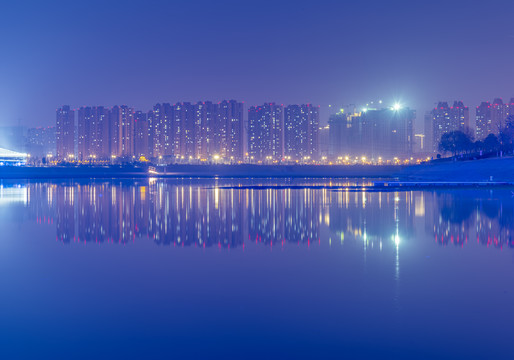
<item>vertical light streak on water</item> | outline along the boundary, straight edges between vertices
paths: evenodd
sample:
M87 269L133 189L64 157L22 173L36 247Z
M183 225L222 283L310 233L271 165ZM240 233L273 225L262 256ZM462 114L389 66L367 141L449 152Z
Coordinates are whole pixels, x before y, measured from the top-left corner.
M395 233L393 237L395 248L395 271L394 275L395 287L395 295L394 300L396 311L399 312L400 310L399 298L400 274L399 249L400 240L399 233L399 198L398 193L395 193L394 212L395 229Z

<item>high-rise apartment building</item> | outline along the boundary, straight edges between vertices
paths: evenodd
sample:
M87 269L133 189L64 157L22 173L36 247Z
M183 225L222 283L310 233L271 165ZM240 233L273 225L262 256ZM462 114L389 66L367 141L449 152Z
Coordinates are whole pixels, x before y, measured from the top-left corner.
M138 158L142 156L146 158L151 158L150 152L149 139L149 134L148 130L149 128L147 118L147 114L140 111L136 111L134 115L134 126L135 130L134 139L134 155Z
M484 139L489 134L494 133L492 124L491 111L491 104L488 102L482 102L476 109L476 139L479 140Z
M476 109L476 139L483 139L490 134L494 134L498 135L502 129L506 127L509 123L513 121L514 113L514 98L511 98L508 103L504 103L501 98L495 98L492 104L488 102L482 102Z
M333 115L329 118L330 157L335 160L341 158L364 158L371 161L392 160L396 157L408 157L413 153L415 110L396 107L383 109L368 109L360 112L354 111L347 114L343 112Z
M185 102L181 103L176 103L173 107L173 119L174 117L173 125L174 129L173 146L173 154L176 159L192 159L197 157L195 145L195 110L193 105L189 102Z
M78 160L82 161L87 159L93 155L93 142L96 137L96 120L91 107L82 107L78 109L77 121L77 125L78 134L77 136Z
M134 156L134 110L125 105L120 106L114 106L111 110L109 116L109 128L110 150L111 156L120 157L129 157Z
M498 134L501 129L505 127L505 120L507 116L507 104L504 104L502 98L494 98L491 108L491 119L492 133Z
M107 159L111 156L110 152L109 113L109 109L102 106L93 107L93 113L95 118L96 128L93 141L93 155L100 159Z
M284 155L287 160L299 161L304 160L313 160L317 159L319 150L319 108L308 104L306 105L290 105L284 108Z
M124 105L120 107L120 116L119 147L119 152L120 156L125 157L134 156L134 110Z
M218 115L218 105L206 100L205 102L199 102L195 105L194 110L196 134L195 141L195 146L198 159L199 158L207 160L211 156L221 154L220 150L221 146L219 137L215 137L219 134Z
M174 119L173 106L167 102L162 104L157 104L154 106L152 111L147 114L149 138L149 145L152 149L151 153L152 157L169 156L173 155L174 131Z
M68 106L66 105L56 110L56 154L58 159L68 159L74 157L75 153L75 147L74 149L75 139L75 130L74 111Z
M109 118L109 110L101 106L96 107L81 107L78 111L77 122L78 126L77 128L78 134L77 138L78 156L78 160L82 161L94 159L106 159L110 157Z
M346 111L343 108L340 112L330 115L328 124L329 128L329 148L328 155L330 159L335 160L340 157L353 156L360 156L362 144L356 144L355 139L359 138L361 126L360 127L361 115L362 113L353 108Z
M442 135L457 130L465 132L469 132L469 109L464 105L462 101L454 101L453 106L450 107L447 102L439 102L435 108L431 111L432 119L432 143L431 145L434 152L437 152Z
M450 117L451 121L456 123L458 130L465 132L470 132L470 127L469 108L464 105L462 101L454 101L453 105L450 109Z
M244 104L233 100L226 101L225 99L218 106L218 111L216 131L217 137L220 141L220 145L219 154L228 160L233 161L242 161L244 158L244 147L245 143L244 138L244 123L243 119L244 113Z
M433 138L433 124L432 113L429 111L427 111L424 116L424 130L423 135L424 133L424 152L429 153L436 151L433 147L434 143Z
M39 127L37 128L30 128L27 130L26 147L26 152L32 156L43 157L49 154L55 155L56 149L55 127Z
M119 143L120 139L120 124L121 112L119 106L115 106L110 109L109 116L109 122L108 120L109 126L109 152L110 156L116 157L121 155L120 150L119 152L120 147Z
M267 103L261 106L252 106L248 111L248 151L251 162L268 161L282 161L284 154L284 127L283 106L272 103Z
M508 104L506 104L506 116L509 120L510 122L514 121L514 98L511 98Z

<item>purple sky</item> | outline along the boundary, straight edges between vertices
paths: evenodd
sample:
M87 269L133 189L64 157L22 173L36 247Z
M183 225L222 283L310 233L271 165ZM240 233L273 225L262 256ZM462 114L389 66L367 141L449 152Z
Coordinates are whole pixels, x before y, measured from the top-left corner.
M3 2L0 8L0 126L15 124L19 118L24 126L51 125L55 124L55 109L63 104L74 106L127 104L146 111L156 102L238 99L250 105L270 101L287 104L308 102L321 105L323 121L328 117L328 104L358 104L380 99L386 104L397 101L418 110L418 124L422 126L423 113L439 100L461 99L472 108L482 100L514 97L514 1L245 1L20 1Z

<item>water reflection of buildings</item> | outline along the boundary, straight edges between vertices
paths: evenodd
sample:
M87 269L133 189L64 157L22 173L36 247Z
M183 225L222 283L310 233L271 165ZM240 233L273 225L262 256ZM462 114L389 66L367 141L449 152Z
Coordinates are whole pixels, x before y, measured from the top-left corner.
M326 201L330 204L329 213L330 229L341 235L341 241L350 238L359 239L363 241L365 247L383 247L385 242L388 244L392 241L398 243L400 239L406 239L412 237L414 233L415 202L412 192L369 192L363 191L357 192L340 191L336 192L329 192Z
M411 212L412 204L411 193L386 193L342 192L325 189L293 188L280 189L272 188L255 189L241 188L220 188L209 185L204 186L156 181L143 182L108 182L48 184L37 183L28 185L28 196L31 215L50 223L56 222L57 239L62 242L129 243L140 237L148 237L158 244L163 245L208 247L213 246L229 248L243 245L245 241L255 242L271 246L275 243L321 244L322 227L342 237L364 239L373 246L375 240L388 239L397 232L399 222L402 236L408 236L412 228Z
M225 190L204 188L196 186L171 186L164 183L122 183L114 184L109 182L82 185L64 184L33 184L29 185L29 206L33 215L38 219L43 217L56 220L57 239L63 242L100 242L123 243L134 241L136 237L148 236L158 244L167 245L196 246L220 246L227 247L240 245L247 236L247 213L240 210L244 208L243 190Z
M246 217L243 211L244 207L243 190L231 190L210 189L193 186L170 186L163 183L158 183L150 188L150 200L142 202L143 207L150 204L149 210L148 233L158 244L168 245L172 244L186 246L194 245L203 247L210 246L234 247L242 244L246 235ZM142 215L140 218L142 227L144 222Z
M319 229L320 225L321 199L319 195L319 190L303 189L286 189L282 190L272 189L267 189L263 190L248 190L249 239L254 241L272 245L273 241L278 242L285 241L295 243L305 243L309 245L311 241L319 242L320 238Z
M434 235L434 241L443 246L452 245L463 247L470 241L475 241L479 244L501 248L505 246L514 247L514 242L512 235L514 224L514 202L508 190L493 190L491 191L459 191L426 193L426 202L431 211L427 211L426 230Z
M27 188L18 184L6 184L0 183L0 205L18 203L22 204L26 204L28 200Z
M203 184L158 181L122 182L107 182L47 184L39 183L29 184L24 191L31 214L40 223L55 224L58 240L62 242L129 243L140 237L147 237L157 244L162 245L230 248L242 246L247 242L273 246L286 243L311 245L325 243L331 246L338 244L361 244L364 248L381 250L385 246L391 247L414 237L417 222L424 218L426 229L438 243L463 246L472 239L478 239L479 243L500 247L507 243L512 247L512 224L514 220L513 201L505 201L505 196L492 197L484 193L434 192L376 192L335 190L324 188L222 188L216 187L211 183Z

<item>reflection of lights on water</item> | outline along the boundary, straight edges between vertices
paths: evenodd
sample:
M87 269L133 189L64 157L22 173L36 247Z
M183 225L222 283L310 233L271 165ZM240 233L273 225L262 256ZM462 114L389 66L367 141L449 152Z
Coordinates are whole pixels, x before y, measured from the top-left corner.
M215 187L214 191L214 195L215 209L218 209L219 205L219 188L217 187Z
M20 185L15 185L11 187L5 187L4 185L0 185L0 205L7 204L20 203L27 204L28 200L28 191L27 187Z
M398 234L397 234L393 236L393 239L396 246L398 249L398 247L400 243L400 238Z
M392 236L392 238L394 242L396 247L395 262L395 279L398 280L399 280L399 250L400 238L398 232L398 230L395 235Z

